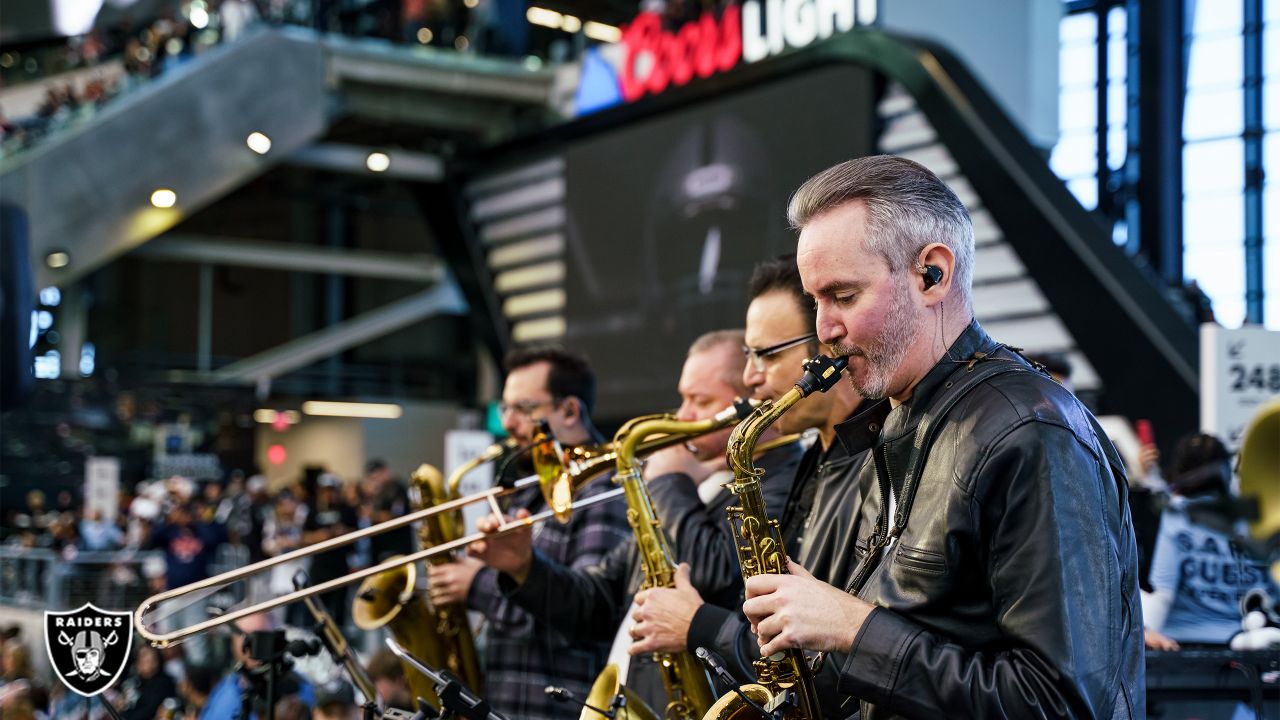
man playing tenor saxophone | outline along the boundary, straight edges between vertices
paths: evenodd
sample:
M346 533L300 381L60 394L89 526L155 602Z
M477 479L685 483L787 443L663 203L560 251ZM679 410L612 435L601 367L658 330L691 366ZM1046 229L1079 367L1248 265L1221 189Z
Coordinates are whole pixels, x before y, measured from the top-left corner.
M1067 391L1012 350L992 340L974 319L970 298L975 246L969 214L953 192L926 168L905 159L880 155L848 161L810 178L791 199L788 218L800 232L797 258L805 289L816 301L818 339L849 360L847 376L862 396L890 401L878 434L868 436L857 427L837 427L841 439L870 446L872 458L860 471L874 488L857 541L845 550L860 561L848 586L833 588L793 563L789 574L752 577L743 610L756 628L764 656L789 647L830 652L852 712L860 707L862 720L893 718L1143 718L1144 666L1135 545L1126 500L1127 485L1122 462L1088 410Z

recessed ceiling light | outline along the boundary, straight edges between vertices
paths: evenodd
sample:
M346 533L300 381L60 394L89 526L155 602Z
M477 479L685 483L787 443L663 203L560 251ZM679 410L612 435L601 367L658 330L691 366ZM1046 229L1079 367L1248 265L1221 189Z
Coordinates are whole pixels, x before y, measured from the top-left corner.
M160 188L153 192L150 199L153 206L159 208L172 208L176 203L176 193L170 189L164 188Z
M61 268L67 266L70 261L70 256L68 252L59 250L48 253L46 257L46 263L48 267L55 269Z
M260 132L255 131L247 136L246 141L247 146L254 152L260 155L264 155L271 150L272 142L268 136Z
M390 167L390 159L387 154L380 152L374 152L369 154L366 161L366 165L369 170L375 172L384 172Z

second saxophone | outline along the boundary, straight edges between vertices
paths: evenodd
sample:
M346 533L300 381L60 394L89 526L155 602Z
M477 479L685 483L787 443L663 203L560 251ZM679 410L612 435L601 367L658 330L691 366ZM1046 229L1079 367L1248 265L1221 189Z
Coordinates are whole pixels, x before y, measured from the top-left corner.
M736 427L729 440L728 459L735 479L725 486L739 501L727 510L744 580L757 575L787 573L786 552L777 520L768 516L760 482L763 471L755 467L752 461L757 440L773 423L799 401L814 392L825 392L835 385L847 364L847 358L832 359L819 355L805 363L803 375L793 388L775 402L767 401ZM758 682L741 687L740 694L725 694L704 716L704 720L735 720L739 718L758 718L761 712L741 699L744 695L773 715L788 720L817 720L821 714L812 674L801 650L792 649L753 662Z

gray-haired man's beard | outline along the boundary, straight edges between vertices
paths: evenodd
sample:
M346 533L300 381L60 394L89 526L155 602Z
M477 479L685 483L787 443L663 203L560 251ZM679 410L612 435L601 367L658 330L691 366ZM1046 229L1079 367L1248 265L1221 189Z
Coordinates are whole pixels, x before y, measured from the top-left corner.
M909 297L909 289L904 283L896 286L893 301L879 335L862 347L838 344L832 346L833 353L861 359L865 368L860 374L853 366L847 374L855 390L864 398L875 400L884 399L897 388L889 388L894 374L900 367L919 330L916 315Z

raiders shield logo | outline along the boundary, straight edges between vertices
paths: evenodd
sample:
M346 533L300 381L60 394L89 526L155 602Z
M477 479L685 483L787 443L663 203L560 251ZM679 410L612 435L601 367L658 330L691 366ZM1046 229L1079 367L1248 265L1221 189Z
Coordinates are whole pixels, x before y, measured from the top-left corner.
M103 611L90 603L73 611L63 612L45 611L45 631L46 647L51 664L60 680L70 689L84 696L91 697L104 691L119 678L130 655L132 639L131 613Z

